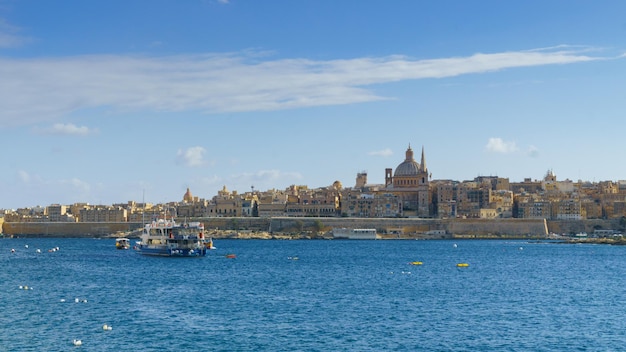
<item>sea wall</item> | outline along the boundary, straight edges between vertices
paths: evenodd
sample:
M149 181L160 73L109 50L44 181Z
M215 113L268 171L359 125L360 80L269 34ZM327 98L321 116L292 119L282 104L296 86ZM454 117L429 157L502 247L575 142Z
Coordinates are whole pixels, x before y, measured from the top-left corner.
M597 219L589 219L587 220L551 220L547 221L550 232L560 234L573 234L585 232L589 234L593 233L595 229L602 230L618 230L623 231L622 225L620 223L620 219L611 219L607 220Z
M542 219L440 219L394 218L375 219L369 218L301 218L287 217L265 218L240 218L213 217L207 218L188 219L190 221L199 221L203 222L207 230L259 231L271 233L298 233L307 232L322 233L330 231L335 227L358 228L375 228L380 234L414 237L445 238L453 235L472 236L505 236L509 237L544 236L549 232L547 222ZM51 222L35 223L10 223L3 223L2 231L6 236L37 237L104 237L128 234L141 228L142 223L55 223ZM559 229L564 228L564 224L558 223Z
M117 234L129 233L142 227L142 223L114 222L84 222L74 223L52 222L6 222L2 224L2 233L6 236L33 237L105 237Z

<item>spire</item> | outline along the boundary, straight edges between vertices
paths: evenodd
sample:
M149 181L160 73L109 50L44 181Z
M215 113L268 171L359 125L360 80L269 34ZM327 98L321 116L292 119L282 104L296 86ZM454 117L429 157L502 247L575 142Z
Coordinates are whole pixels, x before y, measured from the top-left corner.
M420 165L420 170L423 172L427 172L427 169L425 159L424 147L422 146L421 158Z

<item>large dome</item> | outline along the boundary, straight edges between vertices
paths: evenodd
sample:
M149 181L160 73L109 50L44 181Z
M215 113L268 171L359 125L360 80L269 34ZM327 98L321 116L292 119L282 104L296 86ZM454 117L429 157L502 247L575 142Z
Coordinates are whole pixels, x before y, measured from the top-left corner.
M406 152L406 160L399 164L394 173L394 177L399 176L415 176L419 174L420 167L418 163L414 159L412 150L409 145L409 147Z

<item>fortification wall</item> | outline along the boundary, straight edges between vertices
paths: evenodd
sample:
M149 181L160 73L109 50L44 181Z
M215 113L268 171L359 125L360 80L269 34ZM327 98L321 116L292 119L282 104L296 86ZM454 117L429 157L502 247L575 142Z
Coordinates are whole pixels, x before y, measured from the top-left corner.
M586 220L551 220L547 221L550 232L560 234L574 234L584 232L591 234L595 229L604 230L623 230L620 224L620 219L614 219L604 220L598 219L590 219Z
M5 236L37 237L107 237L119 233L126 233L142 228L142 223L130 223L126 222L120 223L99 222L89 223L73 223L51 222L27 222L23 223L5 222L2 227L2 231Z
M379 219L363 218L299 218L289 217L265 218L238 218L212 217L208 218L189 219L189 221L202 221L207 230L259 231L277 233L298 233L303 231L326 232L335 227L358 228L374 228L381 234L398 233L408 235L417 235L430 233L453 235L477 235L516 236L523 237L528 235L543 236L549 233L573 233L584 232L591 233L596 229L620 229L619 220L548 221L541 219L438 219L392 218ZM142 227L141 223L20 223L6 222L2 224L2 232L8 236L67 237L104 237L136 231Z

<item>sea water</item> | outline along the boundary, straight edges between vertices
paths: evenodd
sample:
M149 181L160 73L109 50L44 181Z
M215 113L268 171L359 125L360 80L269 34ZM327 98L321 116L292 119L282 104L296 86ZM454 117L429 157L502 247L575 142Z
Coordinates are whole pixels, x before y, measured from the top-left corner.
M218 240L206 258L173 258L145 257L132 250L116 250L112 239L31 239L0 239L0 351L423 351L614 351L626 349L626 247L602 245L576 245L545 242L468 240L462 241L352 240ZM79 348L72 345L75 338L83 343ZM409 264L418 260L422 265Z

